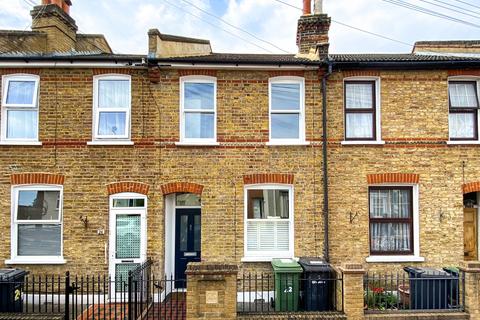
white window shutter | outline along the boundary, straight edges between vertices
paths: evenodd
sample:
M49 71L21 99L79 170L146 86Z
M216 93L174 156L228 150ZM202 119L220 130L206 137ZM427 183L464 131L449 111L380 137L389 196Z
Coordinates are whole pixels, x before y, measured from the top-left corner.
M247 249L253 251L289 251L289 221L249 221L247 224Z

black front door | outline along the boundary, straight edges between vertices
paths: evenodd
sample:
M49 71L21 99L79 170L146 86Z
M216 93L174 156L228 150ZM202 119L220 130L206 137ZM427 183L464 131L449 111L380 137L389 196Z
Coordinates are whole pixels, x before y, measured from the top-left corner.
M175 280L186 280L185 272L188 262L199 262L201 259L201 209L176 209L175 254ZM185 281L176 281L176 288L185 288Z

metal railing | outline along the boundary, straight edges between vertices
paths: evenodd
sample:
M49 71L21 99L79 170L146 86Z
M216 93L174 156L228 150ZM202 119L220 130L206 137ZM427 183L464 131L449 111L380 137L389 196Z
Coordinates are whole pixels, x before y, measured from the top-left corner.
M289 274L281 274L277 276L273 274L243 273L237 280L237 313L267 313L290 312L322 312L343 311L343 279L335 276L335 275L303 277L299 275Z
M463 311L465 303L465 277L463 272L453 273L446 275L442 272L435 274L430 274L426 277L409 276L407 272L399 273L367 273L364 278L364 286L365 308L367 312L387 312L408 310L429 311Z
M6 312L48 315L62 315L64 319L87 320L113 319L128 320L146 319L159 320L182 320L186 318L185 280L174 279L173 276L155 277L152 271L153 262L149 260L127 274L127 278L117 277L116 279L102 275L72 276L68 271L64 276L56 275L27 275L23 281L9 282L4 282L0 284L9 290L0 290L0 300L11 306L8 310L0 310L0 312Z

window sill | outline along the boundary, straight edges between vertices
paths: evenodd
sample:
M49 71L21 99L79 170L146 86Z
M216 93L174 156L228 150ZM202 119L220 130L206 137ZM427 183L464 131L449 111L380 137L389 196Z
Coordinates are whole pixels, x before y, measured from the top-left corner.
M476 140L469 141L465 140L463 141L446 141L447 145L480 145L480 141Z
M394 255L390 256L370 256L366 258L366 262L372 263L377 262L424 262L425 258L419 256L409 255L401 256L403 255L399 255L397 256Z
M88 140L87 145L99 146L106 145L104 146L115 145L120 145L118 146L126 145L124 146L134 145L134 143L133 141L125 140L114 141L110 140L106 141L98 140L94 140L96 141L89 141Z
M185 147L192 146L219 146L220 144L220 143L213 141L214 142L209 142L205 141L207 142L175 142L175 145L178 146L187 146Z
M256 257L257 256L251 256L243 257L241 260L241 262L271 262L273 258L274 259L297 259L294 257L286 255L287 256L285 256L281 255L283 256L268 257L264 256L260 256Z
M310 142L308 141L270 141L265 144L268 146L305 146L310 145Z
M42 146L42 142L38 141L15 141L11 140L13 141L0 141L0 145L11 146Z
M67 261L63 258L55 257L53 258L43 257L41 258L17 258L13 259L5 260L5 264L26 264L31 265L35 264L50 265L55 265L66 264Z
M384 145L385 143L385 141L382 141L378 140L380 141L343 141L342 140L341 145Z

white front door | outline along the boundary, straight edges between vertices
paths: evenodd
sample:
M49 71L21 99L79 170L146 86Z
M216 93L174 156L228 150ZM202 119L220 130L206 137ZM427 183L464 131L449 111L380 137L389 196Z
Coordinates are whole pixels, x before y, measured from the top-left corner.
M146 223L147 203L147 198L143 195L131 193L114 194L110 198L110 218L109 257L109 271L112 281L115 279L115 289L112 285L112 292L121 292L126 289L129 271L134 269L142 263L146 261L146 251L147 227Z

